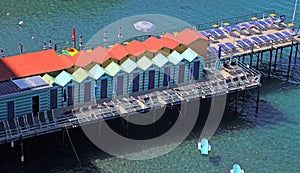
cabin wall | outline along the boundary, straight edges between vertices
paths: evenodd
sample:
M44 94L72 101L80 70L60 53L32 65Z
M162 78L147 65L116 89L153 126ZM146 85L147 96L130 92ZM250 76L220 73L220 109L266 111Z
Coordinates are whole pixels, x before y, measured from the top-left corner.
M159 68L155 65L154 64L151 66L145 71L143 77L144 75L143 80L143 90L148 90L149 88L148 89L149 77L149 71L154 70L155 70L154 83L154 88L158 88L158 84L159 80L158 82L159 74Z
M123 71L120 71L120 72L116 74L113 78L112 88L115 87L114 84L115 81L117 86L118 85L117 80L119 76L123 76L123 94L121 95L125 95L128 94L128 74ZM117 91L117 90L118 89L114 90Z
M188 47L182 44L180 44L173 50L175 50L179 53L181 53L179 54L183 53L187 48Z
M164 71L166 67L169 67L170 69L170 78L169 85L173 84L174 83L174 79L173 79L172 75L174 72L174 70L175 66L169 62L167 63L163 66L163 67L159 69L160 73L159 71L159 86L157 87L165 87L163 86L164 82Z
M7 118L7 102L12 101L14 101L14 109L15 117L26 114L31 113L32 113L32 97L37 96L39 96L39 111L44 111L49 110L50 107L49 102L49 92L50 94L49 88L44 88L46 89L42 89L25 92L13 94L8 96L4 96L0 98L0 119L6 120Z
M100 101L101 99L101 80L106 79L107 79L107 98L111 98L112 96L113 87L113 83L112 79L113 79L110 75L106 74L105 74L101 76L97 81L99 85L99 88L97 98L99 98Z
M180 84L179 83L178 77L179 78L180 65L184 65L184 76L183 83L187 83L188 82L189 72L189 62L185 60L183 60L177 64L174 68L174 74L173 78L174 80L173 84L176 85Z
M139 73L139 91L142 91L143 89L143 70L142 70L138 68L136 68L136 69L132 71L129 75L128 80L128 94L131 94L132 93L133 85L133 76L135 73Z

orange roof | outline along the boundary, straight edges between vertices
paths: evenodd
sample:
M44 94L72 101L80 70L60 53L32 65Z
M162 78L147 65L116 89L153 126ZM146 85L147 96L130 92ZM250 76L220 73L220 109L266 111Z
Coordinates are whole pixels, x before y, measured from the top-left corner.
M105 57L108 55L109 51L109 50L100 46L97 47L97 48L93 50L90 54L93 58L94 62L96 62L100 64L104 62Z
M168 38L177 42L181 43L182 41L178 38L172 34L167 33L163 35L162 38Z
M144 52L146 49L146 48L143 43L140 42L136 40L131 41L128 45L127 43L126 47L127 51L131 54L137 56Z
M163 37L159 39L160 41L164 46L165 47L172 49L176 48L180 43L181 42L165 37Z
M101 59L100 63L103 63L110 58L113 58L117 60L120 60L129 54L125 47L126 46L124 46L120 44L116 44L114 45L110 48L109 49L105 56Z
M1 60L5 66L9 68L11 72L16 76L14 77L22 77L49 72L67 68L68 64L59 57L53 49L49 50L48 50L36 52L25 54L3 58ZM2 73L2 69L1 71L0 73Z
M196 40L200 38L200 39L207 40L208 40L208 39L197 31L195 30L190 29L186 29L184 30L178 34L177 35L176 37L180 39L185 45L189 45L190 44Z
M75 55L73 56L76 60L76 63L75 61L74 65L82 67L84 67L89 64L93 61L94 61L94 60L93 56L89 55L91 54L85 51L82 50L80 51Z
M164 46L160 41L158 38L154 37L148 37L150 38L146 39L143 43L146 48L146 50L148 50L152 52L156 52L160 49L164 47Z

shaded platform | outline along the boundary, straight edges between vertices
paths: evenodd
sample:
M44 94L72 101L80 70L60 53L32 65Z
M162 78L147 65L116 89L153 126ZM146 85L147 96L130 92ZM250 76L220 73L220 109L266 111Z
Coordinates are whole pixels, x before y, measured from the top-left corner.
M251 89L260 86L260 73L254 69L240 62L236 59L233 59L231 63L226 61L221 67L219 72L211 68L206 68L204 71L204 77L197 81L191 81L187 84L170 88L165 87L158 90L147 93L139 93L141 94L127 97L120 97L102 102L84 106L62 114L58 114L52 111L39 112L37 115L31 114L24 115L8 121L0 122L0 144L18 140L62 130L66 128L74 128L79 126L107 120L130 115L134 115L138 112L146 112L150 110L158 109L165 106L171 106L196 100L208 98L217 95L223 95L228 93Z

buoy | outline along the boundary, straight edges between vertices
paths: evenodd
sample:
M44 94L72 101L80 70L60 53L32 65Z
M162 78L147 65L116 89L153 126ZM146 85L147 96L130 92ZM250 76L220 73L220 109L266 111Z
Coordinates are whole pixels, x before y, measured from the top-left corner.
M34 36L32 36L32 41L34 38Z
M19 21L18 25L21 26L25 25L24 24L24 22L23 21Z
M7 16L11 15L9 14L11 13L7 12Z

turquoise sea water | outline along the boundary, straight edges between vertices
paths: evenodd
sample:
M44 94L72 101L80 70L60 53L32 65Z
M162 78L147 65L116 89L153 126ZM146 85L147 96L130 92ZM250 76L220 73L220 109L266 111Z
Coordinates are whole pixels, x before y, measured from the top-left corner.
M74 144L82 163L80 167L70 146L62 150L60 135L53 135L25 141L25 164L20 165L18 147L11 149L7 146L1 146L0 153L0 172L138 172L228 172L233 163L237 162L248 172L284 172L295 173L300 172L300 120L299 114L300 110L299 64L292 63L292 73L293 77L288 83L282 80L287 67L287 56L285 52L276 71L276 77L269 79L264 78L261 93L260 109L258 114L255 113L255 101L248 95L244 103L239 100L238 114L234 114L234 103L229 103L223 120L216 134L210 139L213 149L208 157L201 156L196 149L199 131L197 127L185 142L169 153L158 158L139 161L129 161L110 156L100 151L75 130L71 134ZM101 1L57 0L49 2L33 0L25 0L21 2L14 0L1 0L0 5L0 47L4 49L6 55L14 55L19 53L18 45L20 41L24 46L24 52L41 50L43 41L51 39L56 43L63 43L71 39L71 27L75 26L78 34L82 34L86 40L92 37L98 30L111 23L122 18L140 14L161 14L173 16L192 24L209 22L225 18L229 18L274 9L279 14L285 14L290 21L294 6L294 1L290 0L286 1L258 0L254 1L238 0L216 0L212 1L204 0L196 0L186 1L180 0L134 1ZM24 27L17 26L19 20L24 20ZM300 11L296 18L296 27L299 23ZM159 146L156 151L164 150L164 146Z

